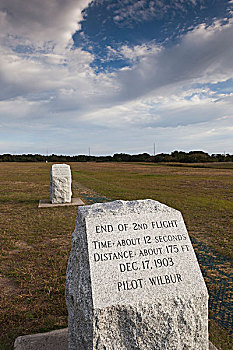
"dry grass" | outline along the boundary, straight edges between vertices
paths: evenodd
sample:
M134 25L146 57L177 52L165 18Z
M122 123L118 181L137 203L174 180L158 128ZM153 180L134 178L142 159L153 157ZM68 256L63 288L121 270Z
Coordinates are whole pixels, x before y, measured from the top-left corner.
M48 208L38 209L39 199L49 198L49 164L33 163L1 163L0 176L0 284L1 291L0 302L0 318L2 322L0 330L0 349L13 349L13 341L19 335L50 330L67 326L67 314L64 295L66 266L70 250L71 235L74 229L76 213L76 207ZM100 193L113 199L130 199L151 198L167 204L182 211L190 233L198 239L212 246L222 254L232 257L231 233L233 225L232 211L233 207L233 171L229 169L214 169L181 167L153 166L147 164L105 163L71 163L73 182L78 182ZM231 345L227 333L211 323L210 329L213 341L222 349L229 350ZM74 192L74 197L79 195Z
M38 199L49 197L49 165L41 164L1 163L0 179L1 183L0 190L0 232L1 248L0 263L1 309L0 319L2 319L0 349L11 349L13 345L13 340L19 335L37 332L67 326L66 306L64 296L65 276L68 256L70 248L71 236L74 228L76 212L76 207L69 207L46 209L38 209Z

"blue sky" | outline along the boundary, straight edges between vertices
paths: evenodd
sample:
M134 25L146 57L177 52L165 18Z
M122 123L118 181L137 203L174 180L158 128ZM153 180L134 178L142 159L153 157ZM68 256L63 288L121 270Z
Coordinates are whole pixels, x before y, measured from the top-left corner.
M88 154L89 146L93 155L101 155L117 153L153 153L155 143L157 153L179 150L203 150L210 153L233 153L233 0L97 0L91 2L87 0L67 0L62 2L57 0L1 0L0 8L0 153L27 153Z

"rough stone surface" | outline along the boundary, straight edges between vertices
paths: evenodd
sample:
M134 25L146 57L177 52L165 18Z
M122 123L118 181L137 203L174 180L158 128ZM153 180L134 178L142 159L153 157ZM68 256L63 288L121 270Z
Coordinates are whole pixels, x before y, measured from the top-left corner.
M68 328L63 329L49 332L29 335L20 336L16 338L14 346L14 350L44 350L42 349L51 350L67 350L68 348L68 340L67 342L68 334ZM210 341L209 344L209 350L217 350L217 349ZM82 350L84 349L80 348L76 350Z
M209 350L208 335L208 293L183 220L181 213L158 202L151 200L141 200L132 202L116 201L111 203L97 204L78 208L76 227L72 237L72 248L67 270L67 278L66 297L69 317L68 338L69 350L87 349L116 350L142 350L146 349L171 350L191 349L196 350Z
M70 166L66 164L55 164L51 166L50 187L50 200L52 204L59 203L70 203L71 201L72 194L71 189L71 173Z
M68 346L67 341L67 328L63 329L44 333L33 334L31 335L19 336L15 341L14 346L14 350L67 350Z

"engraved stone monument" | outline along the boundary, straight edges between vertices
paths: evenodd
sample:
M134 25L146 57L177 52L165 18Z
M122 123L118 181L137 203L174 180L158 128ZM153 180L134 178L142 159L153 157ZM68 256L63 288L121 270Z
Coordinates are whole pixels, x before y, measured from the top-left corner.
M50 199L43 199L39 200L38 208L47 208L67 206L80 205L84 205L84 202L79 198L72 198L71 183L72 182L71 177L71 170L69 165L65 164L55 164L51 166L50 175Z
M69 316L68 335L69 350L93 349L118 350L156 350L188 350L209 350L208 337L208 293L189 237L182 216L180 212L156 201L151 200L125 201L118 201L79 207L77 217L75 230L72 239L72 248L67 270L67 277L66 298Z
M70 203L72 194L71 189L71 173L70 166L66 164L55 164L51 166L50 181L50 200L52 204L59 203Z

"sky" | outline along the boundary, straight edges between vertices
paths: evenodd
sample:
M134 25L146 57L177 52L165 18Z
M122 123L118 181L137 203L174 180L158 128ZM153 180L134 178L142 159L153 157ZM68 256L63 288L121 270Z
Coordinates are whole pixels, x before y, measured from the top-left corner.
M1 0L0 5L0 154L7 153L17 154L28 153L76 155L82 154L107 155L118 153L155 153L169 153L175 150L183 151L200 150L210 153L233 153L233 0L36 0Z

